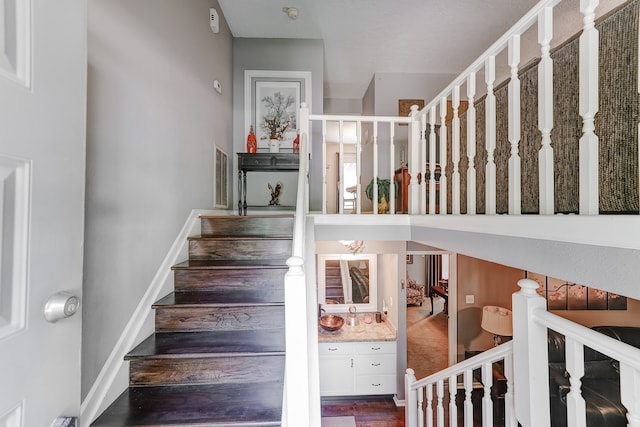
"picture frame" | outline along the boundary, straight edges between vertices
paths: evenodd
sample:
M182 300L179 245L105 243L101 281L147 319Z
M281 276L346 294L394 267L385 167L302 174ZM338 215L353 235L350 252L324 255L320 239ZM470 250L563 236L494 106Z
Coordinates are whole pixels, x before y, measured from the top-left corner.
M311 106L311 72L303 71L245 70L244 94L246 99L244 105L245 111L244 130L247 135L251 126L253 126L257 141L257 147L259 152L269 151L269 133L265 125L265 119L273 117L272 113L275 104L279 109L281 119L278 127L279 131L285 127L281 125L285 120L289 122L283 132L278 132L281 137L280 144L280 150L284 152L293 152L293 142L299 130L299 109L301 102Z
M406 254L406 264L413 264L413 256L412 254L408 254L407 256Z

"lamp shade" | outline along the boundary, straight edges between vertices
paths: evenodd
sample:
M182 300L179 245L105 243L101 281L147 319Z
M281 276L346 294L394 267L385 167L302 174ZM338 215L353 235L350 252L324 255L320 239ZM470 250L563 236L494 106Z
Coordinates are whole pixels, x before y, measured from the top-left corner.
M494 306L485 306L483 309L481 328L496 335L503 336L512 336L512 311L505 308Z

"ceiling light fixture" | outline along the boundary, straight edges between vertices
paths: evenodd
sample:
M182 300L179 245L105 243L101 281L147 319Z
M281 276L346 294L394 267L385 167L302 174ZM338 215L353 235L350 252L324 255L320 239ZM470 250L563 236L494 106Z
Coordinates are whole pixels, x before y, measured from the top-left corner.
M293 7L283 7L282 10L283 12L287 14L287 15L291 20L295 20L297 19L299 14L299 10L297 8Z

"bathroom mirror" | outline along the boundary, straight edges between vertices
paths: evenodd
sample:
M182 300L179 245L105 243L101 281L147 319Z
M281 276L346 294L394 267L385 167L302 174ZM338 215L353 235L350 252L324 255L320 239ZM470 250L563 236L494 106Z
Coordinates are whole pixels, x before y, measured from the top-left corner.
M346 312L351 305L355 305L359 313L377 311L377 286L376 255L372 254L368 255L364 254L355 255L345 254L327 254L317 255L318 289L318 300L327 313Z

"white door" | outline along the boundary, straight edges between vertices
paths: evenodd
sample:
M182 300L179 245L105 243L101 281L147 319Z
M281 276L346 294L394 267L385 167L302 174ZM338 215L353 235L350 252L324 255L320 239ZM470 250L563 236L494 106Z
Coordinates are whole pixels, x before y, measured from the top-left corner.
M54 323L46 322L43 312L48 298L59 291L68 291L81 297L83 239L86 88L86 0L0 0L0 235L2 240L0 247L0 427L50 427L60 415L78 416L80 406L80 352L81 318L79 313Z

